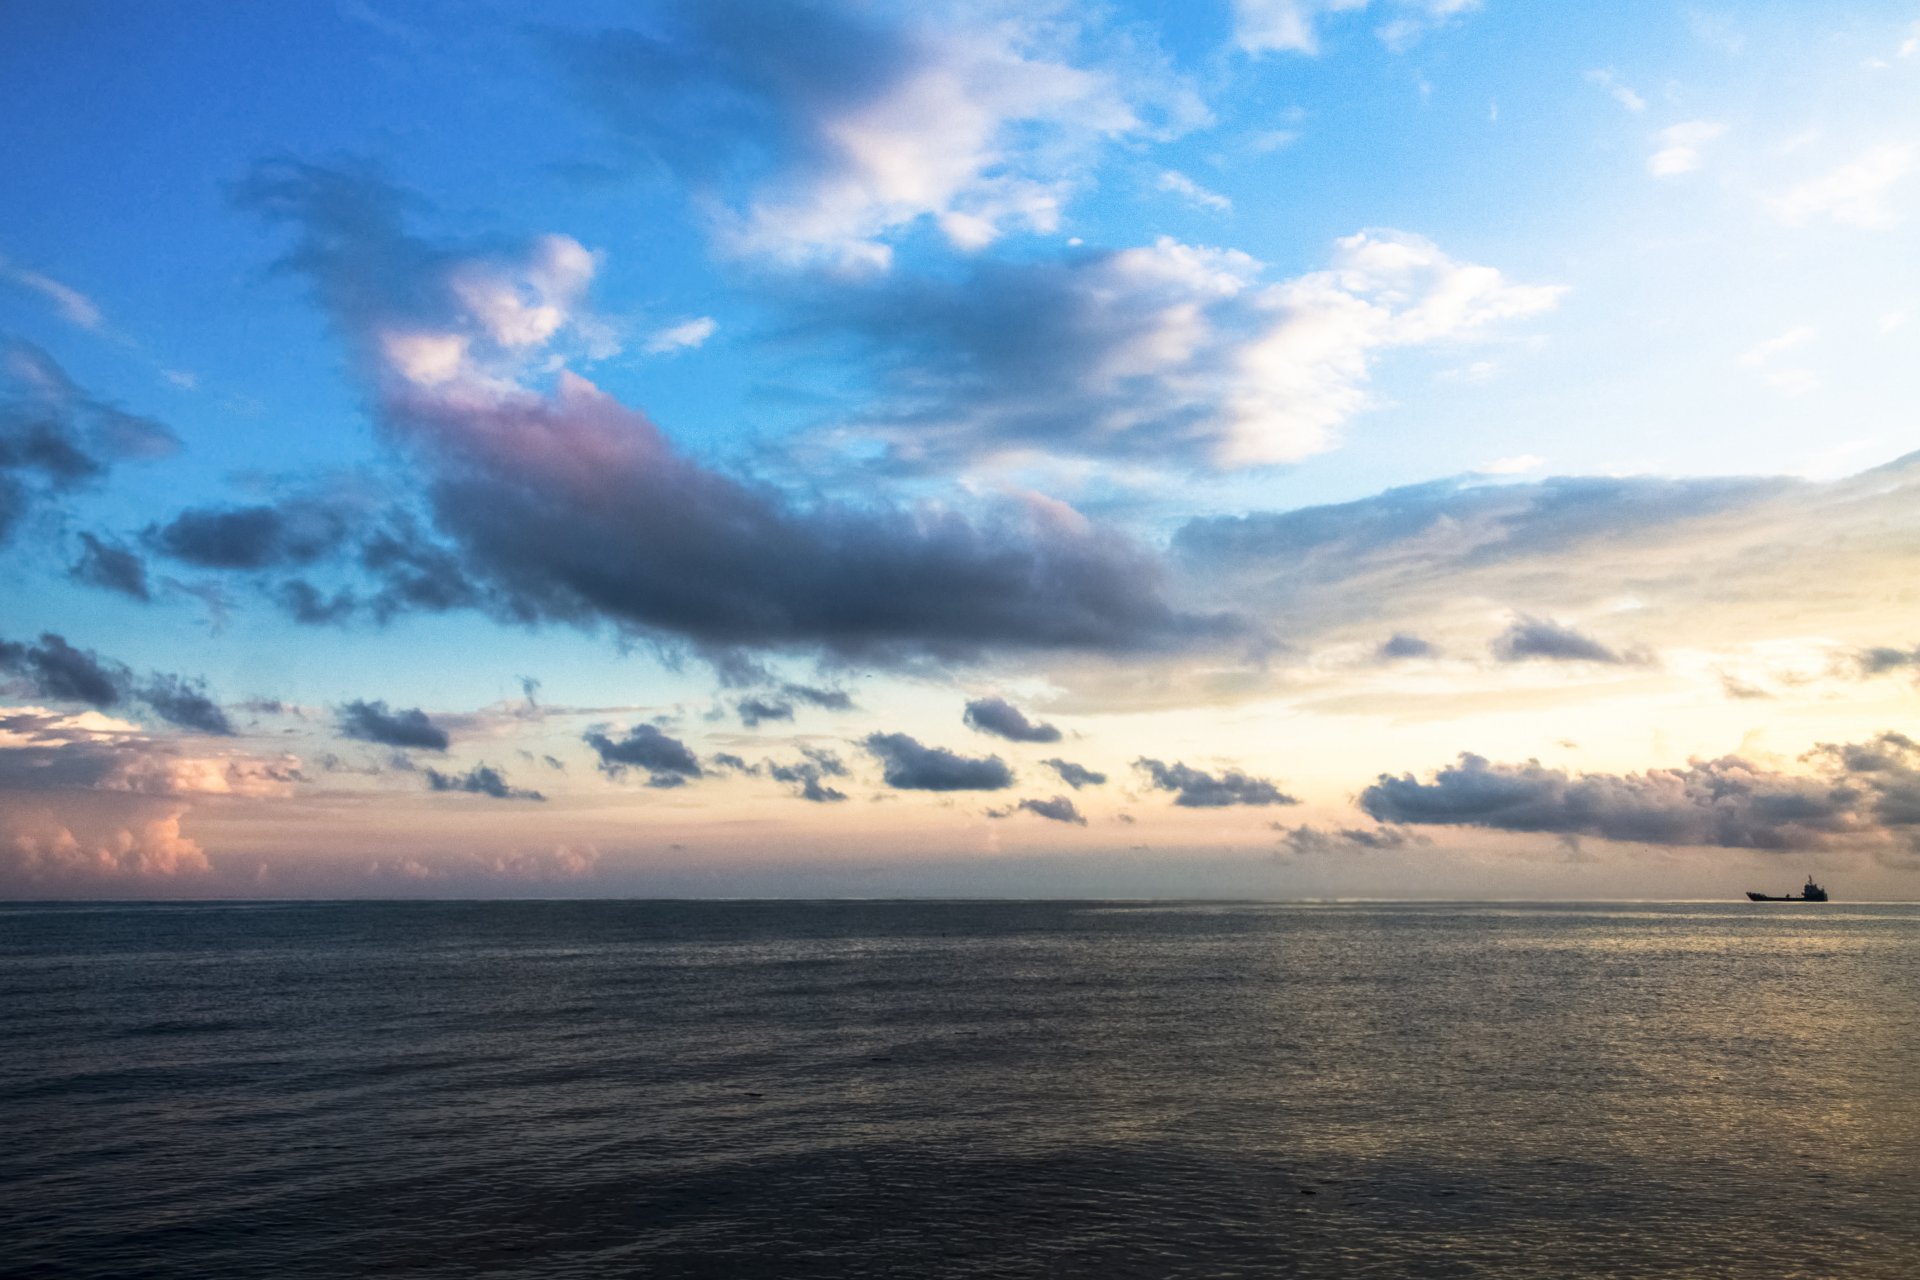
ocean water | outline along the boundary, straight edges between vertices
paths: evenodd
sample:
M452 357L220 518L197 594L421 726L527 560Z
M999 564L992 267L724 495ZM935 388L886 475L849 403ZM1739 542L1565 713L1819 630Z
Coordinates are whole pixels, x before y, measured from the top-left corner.
M602 902L0 907L0 1272L10 1277L795 1277L920 1276L1907 1277L1920 1275L1920 907L1831 904L1585 906Z

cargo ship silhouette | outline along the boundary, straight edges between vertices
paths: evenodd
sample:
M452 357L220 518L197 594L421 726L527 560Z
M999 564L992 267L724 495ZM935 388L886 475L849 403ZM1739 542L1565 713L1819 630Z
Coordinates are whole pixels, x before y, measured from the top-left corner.
M1791 894L1777 896L1748 891L1747 896L1750 901L1797 901L1824 902L1830 900L1826 890L1820 886L1809 876L1801 893L1797 895Z

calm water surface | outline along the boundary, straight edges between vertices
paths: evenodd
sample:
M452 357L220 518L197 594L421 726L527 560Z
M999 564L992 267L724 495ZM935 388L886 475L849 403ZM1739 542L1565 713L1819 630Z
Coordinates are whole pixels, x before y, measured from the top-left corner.
M11 1277L1164 1276L1913 1276L1920 1273L1920 907L1776 904L1540 907L839 903L519 903L0 907L0 1271Z

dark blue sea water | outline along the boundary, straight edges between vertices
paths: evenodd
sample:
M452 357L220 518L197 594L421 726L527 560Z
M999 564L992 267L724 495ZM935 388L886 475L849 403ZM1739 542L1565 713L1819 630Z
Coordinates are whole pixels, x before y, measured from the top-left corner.
M1893 906L1138 906L1083 903L591 903L0 907L0 1266L8 1277L1169 1276L1913 1276L1920 1273L1920 908Z

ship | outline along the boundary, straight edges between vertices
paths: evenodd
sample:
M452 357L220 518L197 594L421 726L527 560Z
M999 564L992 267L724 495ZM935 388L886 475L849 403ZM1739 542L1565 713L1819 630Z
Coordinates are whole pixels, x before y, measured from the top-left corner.
M1793 901L1824 902L1829 900L1828 892L1809 876L1801 894L1771 895L1750 891L1746 892L1748 899L1755 902L1770 901Z

